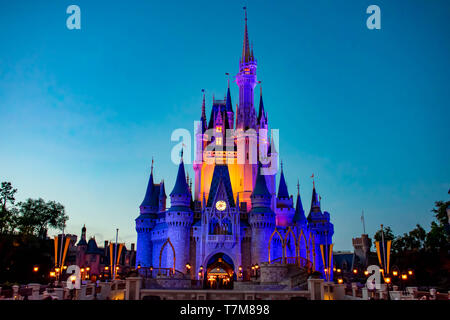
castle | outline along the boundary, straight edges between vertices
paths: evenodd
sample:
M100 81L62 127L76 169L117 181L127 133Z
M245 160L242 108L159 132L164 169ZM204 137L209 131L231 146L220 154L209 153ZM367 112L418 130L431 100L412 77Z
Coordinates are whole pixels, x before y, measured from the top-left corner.
M226 97L223 101L214 98L210 116L207 121L204 93L200 121L195 133L194 188L186 175L182 152L175 184L170 194L170 208L166 208L167 199L164 182L154 184L153 163L144 199L140 206L140 215L136 218L137 244L136 267L154 270L167 269L180 272L190 271L193 279L215 275L221 275L233 280L248 280L254 269L263 263L277 261L287 263L294 260L321 273L322 277L331 276L332 256L328 254L332 249L333 225L330 221L330 213L321 210L320 199L313 184L311 205L307 218L304 211L298 185L296 204L288 191L282 164L278 172L278 155L273 134L268 135L268 116L263 103L262 90L260 94L258 113L254 101L254 90L257 84L257 61L249 44L246 11L243 47L235 82L239 88L239 102L234 113L231 100L229 80ZM278 191L275 185L279 174Z

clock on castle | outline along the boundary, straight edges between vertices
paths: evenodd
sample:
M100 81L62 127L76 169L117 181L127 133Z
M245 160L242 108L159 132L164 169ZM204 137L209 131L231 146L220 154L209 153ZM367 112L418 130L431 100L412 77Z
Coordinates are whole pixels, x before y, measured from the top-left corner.
M209 120L206 115L205 94L201 109L200 126L195 134L196 144L194 165L195 183L193 189L186 176L182 155L179 163L176 181L170 195L170 208L166 208L165 182L154 183L153 165L144 199L140 206L140 215L136 218L137 244L136 265L142 269L172 273L185 272L188 265L193 279L206 279L210 276L219 276L229 281L250 279L252 266L266 262L302 261L314 270L321 272L324 277L327 272L326 267L332 265L327 251L332 243L333 229L329 213L321 210L320 200L313 181L312 196L309 212L306 217L298 186L295 204L293 197L289 193L282 167L271 174L263 174L262 168L271 165L278 169L278 154L272 138L268 136L268 114L263 103L263 96L260 92L257 112L254 99L254 90L257 84L257 61L249 42L246 11L245 14L243 47L235 82L239 89L239 102L235 111L232 106L229 81L225 100L213 99ZM268 156L252 164L249 145L257 142L257 150ZM239 133L252 131L256 133L257 139L252 139L244 134L237 134L234 139L225 139L225 133L231 131ZM206 147L224 145L231 146L224 153ZM243 152L244 163L238 162L239 152ZM328 277L332 280L332 269L328 268ZM212 131L215 139L210 139ZM267 158L272 162L267 164Z

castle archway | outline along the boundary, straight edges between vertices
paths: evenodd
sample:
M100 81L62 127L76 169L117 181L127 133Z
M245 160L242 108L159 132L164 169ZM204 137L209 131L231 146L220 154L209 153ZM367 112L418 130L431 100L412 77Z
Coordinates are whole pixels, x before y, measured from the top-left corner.
M233 281L236 280L235 268L233 260L227 255L223 253L216 253L208 259L206 269L206 273L204 279L204 287L208 289L233 289Z

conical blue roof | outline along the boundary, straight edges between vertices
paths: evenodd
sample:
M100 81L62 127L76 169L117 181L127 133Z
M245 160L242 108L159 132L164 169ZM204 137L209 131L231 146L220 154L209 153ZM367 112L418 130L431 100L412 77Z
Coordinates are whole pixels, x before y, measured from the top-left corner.
M210 192L208 198L207 207L213 206L213 201L218 191L221 181L224 185L226 194L227 194L228 202L231 207L235 207L235 205L232 188L229 173L228 166L223 164L217 164L214 169L213 175L211 183Z
M170 196L177 195L190 195L189 187L187 183L186 178L183 160L182 158L179 165L178 172L176 182L174 187L171 193L170 192Z
M295 213L293 218L293 222L303 221L306 220L305 214L304 211L302 204L301 198L299 193L298 192L297 199L296 208Z
M255 196L266 196L271 197L271 195L267 187L265 176L261 174L261 163L259 163L257 171L257 176L255 185L254 189L252 193L252 197Z
M260 96L259 110L258 115L258 121L259 123L264 116L265 119L265 114L263 100L262 93Z
M144 199L140 206L150 206L152 205L153 193L154 189L153 176L153 170L151 170L150 178L149 179L147 188Z
M289 198L289 195L287 187L284 176L283 169L281 170L281 174L280 181L278 191L278 198Z
M231 112L233 111L232 106L230 90L230 89L228 86L226 101L226 110L227 112Z

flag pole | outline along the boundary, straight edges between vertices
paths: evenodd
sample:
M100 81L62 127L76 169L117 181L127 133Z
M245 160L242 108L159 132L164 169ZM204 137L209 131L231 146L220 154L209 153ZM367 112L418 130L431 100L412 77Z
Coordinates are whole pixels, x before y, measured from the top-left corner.
M115 280L116 276L116 268L117 252L118 235L118 233L119 229L117 227L116 232L116 241L114 253L113 268L114 266L113 275L113 280Z
M382 260L384 264L383 271L384 269L383 275L383 279L385 274L385 273L387 269L386 262L386 256L384 240L384 235L383 224L381 224L382 238L382 242L383 256L383 260Z
M364 210L362 210L362 214L361 218L363 226L363 234L366 234L365 225Z

